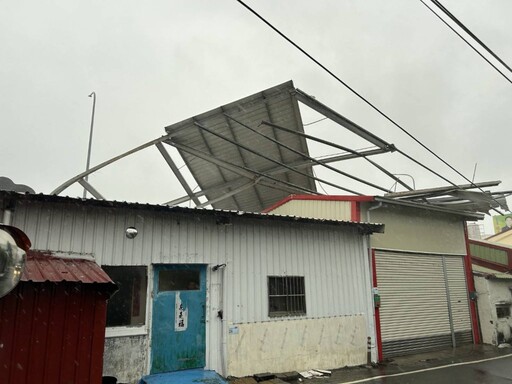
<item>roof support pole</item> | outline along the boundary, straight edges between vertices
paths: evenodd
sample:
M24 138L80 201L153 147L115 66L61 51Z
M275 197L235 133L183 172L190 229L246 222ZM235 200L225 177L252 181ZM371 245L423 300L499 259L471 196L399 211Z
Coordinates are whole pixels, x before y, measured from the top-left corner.
M341 115L297 88L293 94L299 101L330 119L368 141L381 148L391 150L393 146L360 126Z
M94 197L99 200L105 200L105 198L90 184L84 179L79 179L78 182L80 184L84 187L84 189L88 191Z
M256 134L263 137L279 146L280 149L282 147L309 160L317 165L320 165L330 170L359 182L380 190L386 192L390 192L390 190L382 187L375 184L362 179L358 177L347 173L337 169L329 165L322 163L306 154L302 153L287 145L282 143L277 140L270 137L246 125L232 117L226 114L224 115L233 120L239 124L250 130Z
M358 152L357 154L349 153L340 155L336 155L329 157L316 160L320 163L324 164L352 159L362 157L385 153L388 152L379 148ZM234 185L242 183L244 179L240 178L228 182L219 184L194 193L194 196L199 197L216 190L221 190ZM298 169L314 165L312 161L306 159L304 160L300 160L287 164L290 166ZM263 172L268 175L277 175L288 171L288 169L281 167L275 167ZM165 205L177 205L190 200L190 196L184 196L165 203Z
M197 208L204 208L204 207L215 203L223 200L234 195L255 185L259 182L260 178L257 179L257 180L249 182L237 188L230 191L230 192L226 193L221 196L208 201L197 206Z
M196 122L194 124L203 130L228 142L256 155L257 156L265 159L275 164L288 169L296 173L324 184L329 185L335 188L357 195L362 195L361 193L348 189L330 182L307 174L303 172L297 170L283 163L273 159L260 153L245 145L236 142L230 139L223 135L213 131L206 127Z
M172 145L181 150L195 156L212 163L222 168L249 179L253 179L258 176L265 178L258 183L267 187L286 191L292 193L302 192L303 193L321 195L318 192L281 180L275 178L271 176L258 171L246 168L218 159L213 156L185 145L170 141L169 144Z
M77 182L84 177L114 162L134 153L151 146L156 143L165 141L172 136L169 134L150 141L142 145L132 149L124 153L106 161L92 168L87 171L81 173L62 184L49 194L57 195L76 182Z
M352 153L358 157L364 158L368 162L400 184L409 190L413 190L413 189L393 174L381 166L366 157L360 153L356 151L316 137L307 134L294 131L288 128L282 127L278 125L268 122L262 120L261 124L274 127L297 135L332 147L348 152ZM394 151L395 147L391 144L391 149L387 149L386 151Z
M200 201L194 194L192 190L186 181L176 165L167 151L161 142L155 143L155 145L177 178L180 183L187 193L191 200L193 200L196 206L202 205Z

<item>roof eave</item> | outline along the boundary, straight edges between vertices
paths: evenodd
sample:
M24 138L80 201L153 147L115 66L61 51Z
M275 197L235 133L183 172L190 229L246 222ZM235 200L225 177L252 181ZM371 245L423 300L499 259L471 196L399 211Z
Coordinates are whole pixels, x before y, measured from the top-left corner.
M438 207L426 204L422 204L406 201L377 196L375 196L375 201L394 205L398 205L416 208L445 213L461 216L468 219L475 220L481 220L486 216L482 213L463 211L456 210L447 208Z

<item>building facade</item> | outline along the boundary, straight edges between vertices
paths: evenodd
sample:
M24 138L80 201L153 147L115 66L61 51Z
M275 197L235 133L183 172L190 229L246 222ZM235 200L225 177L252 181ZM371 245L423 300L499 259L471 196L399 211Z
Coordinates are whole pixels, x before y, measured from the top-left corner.
M391 357L458 345L478 340L479 336L477 325L475 304L469 298L469 293L474 291L468 253L465 220L469 214L419 204L369 196L329 196L293 195L270 208L265 212L316 218L334 218L341 220L384 223L387 231L372 236L368 251L372 256L372 288L376 300L375 319L379 356L380 360Z
M369 337L375 341L369 259L366 251L369 234L383 230L383 226L348 222L278 217L270 215L167 207L0 192L3 217L29 235L35 250L51 250L55 255L90 257L100 264L119 287L119 292L109 301L104 358L104 374L117 377L121 382L136 382L142 375L195 367L213 369L224 375L240 376L265 371L280 372L311 368L329 368L367 363Z

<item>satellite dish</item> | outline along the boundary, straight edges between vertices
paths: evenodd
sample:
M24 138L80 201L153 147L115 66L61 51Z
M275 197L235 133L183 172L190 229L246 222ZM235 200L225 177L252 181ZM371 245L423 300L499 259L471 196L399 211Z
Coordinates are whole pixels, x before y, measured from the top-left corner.
M14 227L0 226L0 298L8 294L19 282L25 263L26 257L26 253L24 249L26 247L26 243L20 242L26 239L20 239L18 235L20 233L24 235L27 240L25 233ZM14 239L17 238L18 242Z

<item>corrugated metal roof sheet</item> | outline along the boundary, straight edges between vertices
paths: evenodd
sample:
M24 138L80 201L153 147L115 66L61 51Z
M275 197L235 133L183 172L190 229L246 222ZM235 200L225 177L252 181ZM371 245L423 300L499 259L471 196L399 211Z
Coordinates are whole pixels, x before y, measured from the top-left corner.
M21 277L21 281L40 282L78 282L87 284L92 283L114 284L108 275L94 261L85 259L55 257L49 252L29 250L27 253L27 259L24 270Z
M479 265L473 264L472 267L473 272L482 275L487 278L490 279L495 279L512 280L512 274L500 272L489 268L484 267Z
M234 210L191 208L176 206L172 206L126 202L121 202L104 200L86 199L39 194L34 195L5 191L0 191L0 198L13 198L17 200L30 201L41 201L77 204L84 206L92 206L112 208L119 208L142 209L163 212L170 212L188 214L202 216L220 216L239 217L249 219L258 219L289 222L320 224L320 223L341 226L355 227L362 233L368 234L384 232L384 224L376 223L367 223L347 221L306 218L295 216L289 216L255 212L247 212Z
M288 132L281 131L267 125L260 126L262 120L300 132L304 132L297 99L293 95L295 89L291 80L282 84L167 127L166 131L173 136L167 143L176 146L190 171L209 201L242 187L236 194L212 204L214 208L250 211L260 211L291 194L302 191L291 186L294 185L316 193L316 188L311 165L299 168L301 174L294 172L279 164L289 164L304 160L304 156L286 149L252 131L254 129L287 145L300 153L309 156L308 149L305 138ZM281 180L288 184L275 188L276 181L262 176L262 174L271 175L275 179ZM218 162L207 160L213 158L232 165L229 170ZM254 181L252 186L245 188L244 184ZM197 151L195 155L190 150Z

